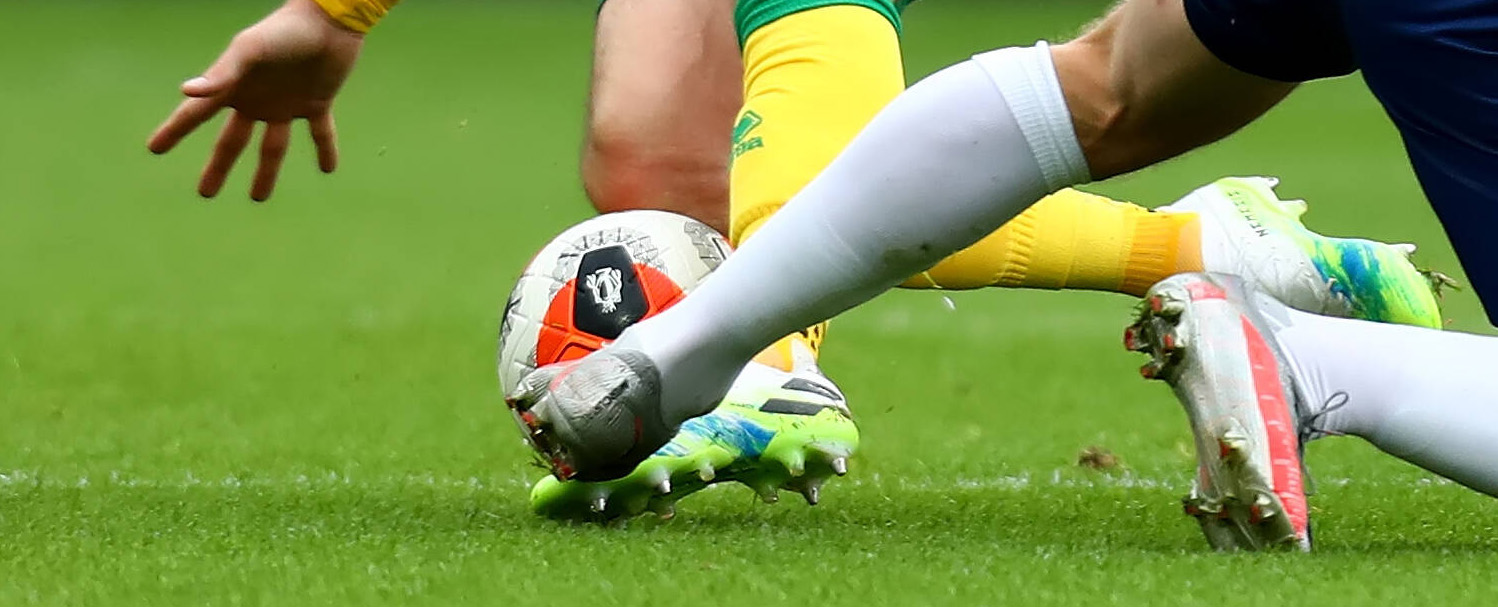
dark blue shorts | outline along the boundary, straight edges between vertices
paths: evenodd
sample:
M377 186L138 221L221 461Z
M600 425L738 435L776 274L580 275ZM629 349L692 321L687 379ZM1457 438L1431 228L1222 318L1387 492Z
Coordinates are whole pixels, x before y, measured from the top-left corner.
M1359 69L1401 134L1418 179L1448 235L1473 286L1486 307L1490 321L1498 325L1498 215L1498 0L1183 0L1192 29L1207 48L1227 64L1245 72L1275 80L1294 82L1348 74Z

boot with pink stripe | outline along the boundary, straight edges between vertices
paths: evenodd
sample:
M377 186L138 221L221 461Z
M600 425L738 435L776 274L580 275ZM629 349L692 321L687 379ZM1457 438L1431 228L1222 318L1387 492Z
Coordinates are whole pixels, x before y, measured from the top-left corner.
M1292 368L1274 338L1275 318L1284 316L1285 306L1269 296L1254 291L1238 277L1221 274L1181 274L1157 283L1147 294L1138 321L1125 331L1126 347L1152 356L1140 371L1146 378L1162 380L1170 384L1190 419L1198 457L1198 477L1184 503L1186 513L1195 517L1212 547L1224 551L1282 549L1309 551L1311 539L1303 472L1300 428L1303 416Z

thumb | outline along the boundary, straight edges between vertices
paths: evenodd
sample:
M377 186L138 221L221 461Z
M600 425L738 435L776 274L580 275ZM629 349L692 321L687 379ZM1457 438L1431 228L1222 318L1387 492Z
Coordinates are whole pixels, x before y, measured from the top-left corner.
M206 71L201 75L185 81L181 86L181 92L188 97L199 98L214 97L230 89L239 79L241 62L234 48L230 48Z
M205 76L198 76L184 82L181 86L181 90L183 94L189 97L199 98L212 97L227 88L227 83L223 80L212 80Z

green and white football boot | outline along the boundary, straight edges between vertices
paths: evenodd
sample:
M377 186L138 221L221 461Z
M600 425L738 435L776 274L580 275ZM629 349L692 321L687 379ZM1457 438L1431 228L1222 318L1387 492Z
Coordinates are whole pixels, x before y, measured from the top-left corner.
M819 371L808 349L797 354L790 371L753 361L743 370L719 406L709 414L686 421L674 438L624 477L604 482L560 481L549 474L534 485L531 492L531 508L537 514L556 519L605 521L628 518L649 512L668 518L675 515L675 502L714 483L733 481L749 486L768 504L778 501L780 489L798 492L813 506L820 501L820 488L831 477L844 475L859 442L859 435L841 391Z
M1202 187L1159 211L1197 212L1201 217L1203 265L1207 271L1241 276L1253 287L1296 309L1319 314L1435 328L1444 326L1431 279L1416 269L1409 259L1416 246L1409 244L1389 244L1368 240L1322 236L1304 227L1300 218L1308 208L1303 200L1280 200L1274 190L1279 180L1265 177L1227 177Z

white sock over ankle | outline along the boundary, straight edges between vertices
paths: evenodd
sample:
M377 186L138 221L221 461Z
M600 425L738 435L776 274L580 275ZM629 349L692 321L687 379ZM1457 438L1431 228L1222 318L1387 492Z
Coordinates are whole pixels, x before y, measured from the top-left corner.
M1313 411L1324 411L1313 424L1321 430L1358 436L1391 454L1489 495L1498 496L1498 338L1319 316L1291 310L1292 325L1275 334L1289 354Z
M912 87L885 108L832 164L770 220L693 293L671 309L624 332L617 345L642 350L656 362L663 376L663 403L668 423L709 412L746 360L781 336L828 318L868 300L988 234L1046 194L1090 178L1046 45L1003 49L942 70Z

